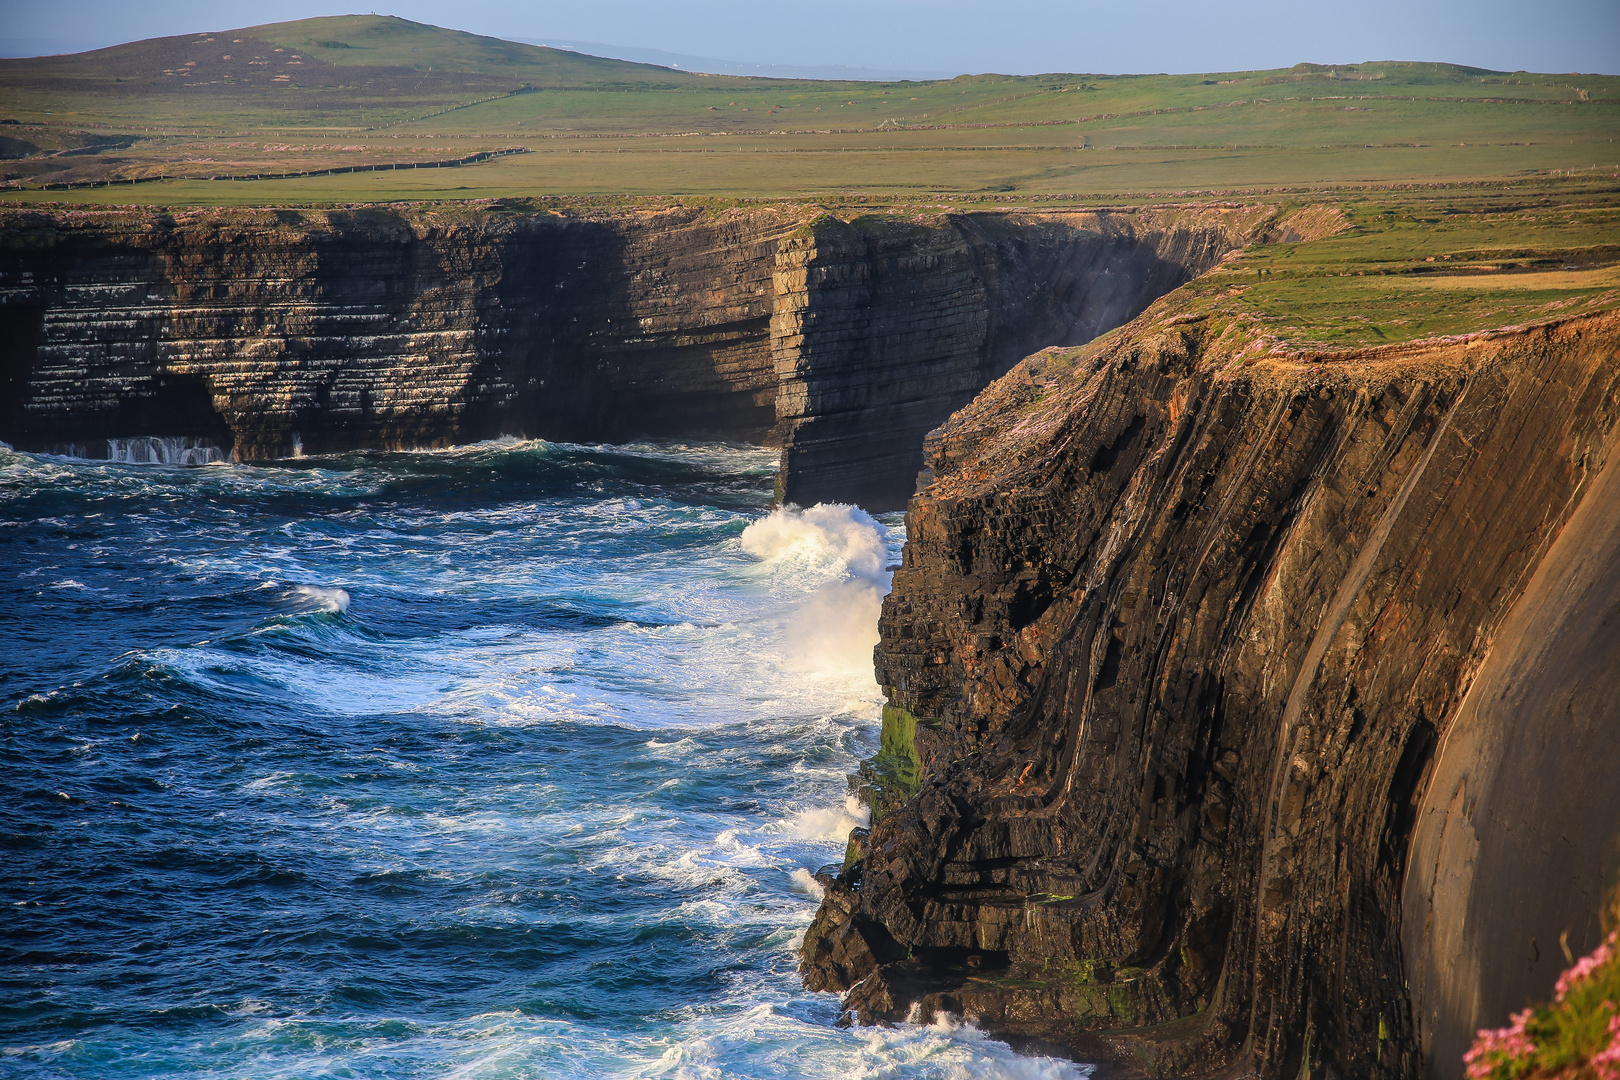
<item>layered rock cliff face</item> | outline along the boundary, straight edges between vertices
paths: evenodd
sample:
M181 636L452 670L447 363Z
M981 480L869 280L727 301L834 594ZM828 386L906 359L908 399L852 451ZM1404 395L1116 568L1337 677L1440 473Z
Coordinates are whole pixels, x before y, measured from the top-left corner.
M910 503L906 552L883 612L876 665L887 694L885 749L889 807L834 880L802 953L810 986L848 991L846 1006L862 1023L949 1012L1136 1073L1172 1076L1457 1077L1467 1033L1550 987L1564 955L1595 946L1599 887L1615 871L1620 822L1620 705L1602 686L1618 668L1620 315L1352 354L1262 356L1172 296L1131 325L1084 348L1034 354L930 437L931 480Z
M19 447L106 456L112 439L184 437L245 459L368 448L430 447L506 434L614 442L642 436L722 438L784 446L783 495L794 502L839 498L879 507L902 505L920 465L922 435L1033 346L1083 341L1129 317L1265 228L1266 208L860 219L849 225L805 207L705 211L687 208L580 215L410 207L331 211L9 214L0 230L0 438Z
M936 219L859 218L847 223L827 215L782 246L776 257L777 306L772 319L772 349L781 387L776 403L784 454L783 483L788 499L803 504L838 499L880 510L903 507L922 464L922 442L927 432L1036 347L1080 344L1133 318L1154 300L1215 265L1223 255L1255 238L1267 221L1265 210L1251 207L1105 214L942 216Z
M793 214L628 214L604 220L528 214L439 215L430 210L369 209L331 212L264 211L153 217L72 215L12 224L5 232L4 312L16 329L3 357L9 382L23 391L10 402L8 441L31 448L139 435L212 435L243 459L365 448L429 447L511 433L609 441L642 435L760 438L773 427L775 379L765 342L772 306L772 252L799 223Z

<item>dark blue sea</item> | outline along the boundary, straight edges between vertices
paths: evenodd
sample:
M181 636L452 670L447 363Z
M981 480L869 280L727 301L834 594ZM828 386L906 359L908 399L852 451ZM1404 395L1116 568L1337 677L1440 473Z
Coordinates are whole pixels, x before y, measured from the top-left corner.
M879 696L870 668L877 610L903 536L898 517L877 521L851 506L770 511L774 453L722 445L570 446L531 441L487 443L452 451L297 459L270 465L118 463L0 452L0 1076L31 1078L354 1078L1082 1077L1081 1067L1015 1054L967 1025L839 1030L837 998L801 989L794 952L818 900L812 871L837 859L863 811L848 799L846 774L875 748Z

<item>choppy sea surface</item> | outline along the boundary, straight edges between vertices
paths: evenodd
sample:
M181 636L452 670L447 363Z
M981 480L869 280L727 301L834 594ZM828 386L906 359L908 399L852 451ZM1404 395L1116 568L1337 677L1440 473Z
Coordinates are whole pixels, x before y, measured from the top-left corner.
M0 1076L32 1078L595 1077L1079 1078L1084 1067L1016 1054L966 1025L839 1030L836 998L800 987L793 952L816 907L812 870L837 858L861 810L847 801L846 773L874 749L879 700L870 665L877 607L902 538L899 522L840 506L771 513L772 453L722 445L579 446L504 441L437 453L352 455L259 466L95 462L0 452Z

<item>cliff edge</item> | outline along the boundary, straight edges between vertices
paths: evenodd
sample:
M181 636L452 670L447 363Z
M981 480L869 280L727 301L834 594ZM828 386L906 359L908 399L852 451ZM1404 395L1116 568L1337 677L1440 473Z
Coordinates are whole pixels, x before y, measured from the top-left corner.
M1620 403L1620 315L1611 310L1486 333L1360 350L1288 351L1181 293L1086 347L1033 354L929 437L930 478L910 503L906 552L883 610L876 665L887 696L883 747L863 776L879 820L856 838L802 947L807 984L845 992L850 1018L869 1023L949 1012L1135 1075L1311 1077L1456 1076L1472 1028L1504 1018L1506 1003L1549 988L1562 964L1559 935L1576 954L1596 944L1598 889L1616 866L1620 788L1598 775L1620 758L1620 705L1598 685L1620 665L1620 465L1613 460Z

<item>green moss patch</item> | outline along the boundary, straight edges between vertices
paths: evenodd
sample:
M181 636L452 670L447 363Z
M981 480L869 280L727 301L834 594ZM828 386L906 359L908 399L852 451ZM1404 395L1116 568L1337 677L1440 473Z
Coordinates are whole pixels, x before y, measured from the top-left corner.
M919 718L904 708L887 704L883 710L879 752L861 764L859 771L850 777L852 791L871 811L873 824L918 792L923 776L923 766L916 749L917 725L937 726L937 721Z

